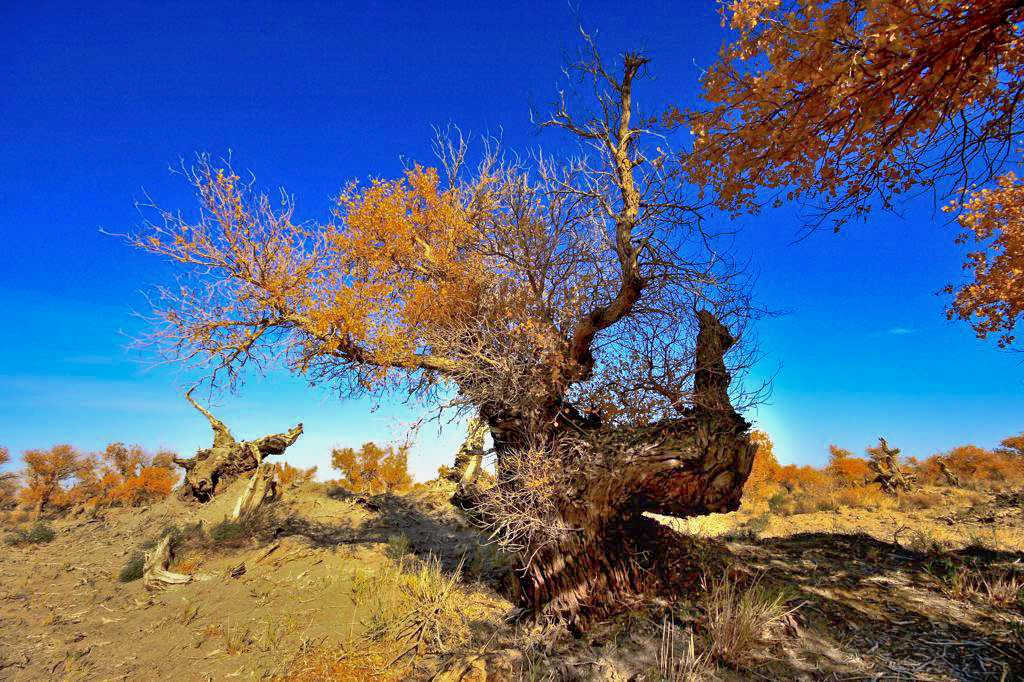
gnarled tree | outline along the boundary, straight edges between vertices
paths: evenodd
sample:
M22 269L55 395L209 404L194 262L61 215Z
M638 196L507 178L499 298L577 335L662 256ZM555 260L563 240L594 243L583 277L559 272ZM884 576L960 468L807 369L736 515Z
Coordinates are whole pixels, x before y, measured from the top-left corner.
M190 459L173 458L173 462L185 470L185 479L181 487L183 493L200 501L208 501L218 490L241 476L257 470L267 456L281 454L296 441L304 430L301 423L284 433L268 435L256 440L237 442L227 426L192 398L191 390L184 395L195 408L207 418L213 430L214 436L212 447L200 450Z
M192 284L158 292L154 340L178 359L208 361L211 380L234 382L246 366L280 358L296 373L352 394L402 390L481 415L494 441L497 484L471 501L500 541L521 553L526 569L521 575L523 601L536 610L549 609L575 618L616 609L624 596L649 595L693 576L681 539L643 513L689 516L736 509L755 449L734 403L753 399L730 386L731 376L749 363L749 354L736 344L751 314L745 281L678 175L669 170L671 132L636 111L634 94L648 60L628 53L615 73L605 68L593 50L571 72L595 98L579 107L563 96L547 123L580 143L578 157L508 161L491 143L473 167L461 139L439 138L440 169L413 165L400 179L349 185L338 199L334 220L326 224L297 224L289 196L277 203L204 157L186 173L196 189L201 212L192 220L164 210L131 240L139 247L186 265Z

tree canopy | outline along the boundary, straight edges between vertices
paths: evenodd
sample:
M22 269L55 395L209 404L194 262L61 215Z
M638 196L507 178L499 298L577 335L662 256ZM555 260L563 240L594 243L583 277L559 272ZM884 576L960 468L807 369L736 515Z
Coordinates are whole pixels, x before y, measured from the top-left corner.
M969 322L980 338L995 334L1001 347L1013 343L1012 330L1024 310L1024 228L1021 221L1022 185L1009 166L1020 162L1017 138L1021 132L1024 91L1024 6L1017 0L736 0L723 9L723 21L739 34L702 78L707 107L693 112L670 111L668 120L689 126L695 138L694 152L681 158L691 178L711 191L715 203L735 214L759 210L766 202L803 201L815 210L812 226L831 218L837 228L852 217L864 217L873 207L894 208L897 197L917 189L931 191L957 213L962 230L957 242L973 244L963 266L970 280L946 287L953 296L947 315Z
M294 372L352 393L402 388L414 394L428 395L441 383L454 388L465 406L546 413L566 406L605 421L649 422L690 408L698 309L708 309L738 337L751 314L746 279L698 212L699 203L678 173L669 169L668 130L634 112L633 87L648 64L643 56L625 55L620 74L607 71L595 53L587 54L572 73L597 95L577 112L564 96L545 125L568 133L581 147L578 158L511 157L486 140L475 164L463 139L438 138L436 166L411 164L400 178L349 183L336 200L331 221L306 223L294 219L294 201L285 193L275 200L205 154L183 172L195 191L199 211L191 217L161 209L131 240L137 247L183 264L191 277L180 286L161 289L155 297L156 342L175 359L208 362L213 380L236 381L243 369L281 358ZM749 361L742 353L732 353L734 371Z

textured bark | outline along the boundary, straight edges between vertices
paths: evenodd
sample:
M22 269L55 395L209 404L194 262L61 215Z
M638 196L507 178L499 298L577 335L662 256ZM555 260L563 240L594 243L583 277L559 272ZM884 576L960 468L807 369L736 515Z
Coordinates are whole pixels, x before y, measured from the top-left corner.
M277 487L274 478L274 469L267 463L263 463L257 467L244 490L240 495L232 512L231 520L237 521L255 513L263 503L272 499L276 496Z
M302 423L283 433L270 435L251 441L236 441L227 426L193 400L190 391L186 394L186 399L209 420L214 433L212 448L199 450L195 456L189 459L174 458L174 462L185 470L185 478L181 490L184 495L202 501L208 501L223 487L240 476L256 470L267 456L281 454L296 441L303 431Z
M455 456L454 473L460 479L464 478L468 470L474 468L474 461L478 469L480 459L482 458L487 427L486 422L478 417L474 416L469 421L467 428L467 437L460 447Z
M484 442L488 427L487 422L478 416L473 416L467 426L467 437L456 453L454 467L451 471L450 479L456 482L458 486L452 498L452 502L457 506L469 509L473 504L473 497L476 492L474 486L482 465L484 450Z
M611 428L577 419L561 427L577 443L566 460L553 453L550 465L571 473L552 523L570 530L562 536L537 543L523 554L528 566L519 579L523 604L535 612L553 612L577 623L594 616L609 615L631 599L670 594L694 584L699 569L685 553L686 539L642 514L646 512L682 517L737 510L744 484L750 472L756 447L749 438L749 424L732 408L728 394L729 378L723 357L735 340L710 313L701 312L693 406L684 416L641 427ZM499 480L503 450L516 447L515 419L491 419L492 432L499 457Z

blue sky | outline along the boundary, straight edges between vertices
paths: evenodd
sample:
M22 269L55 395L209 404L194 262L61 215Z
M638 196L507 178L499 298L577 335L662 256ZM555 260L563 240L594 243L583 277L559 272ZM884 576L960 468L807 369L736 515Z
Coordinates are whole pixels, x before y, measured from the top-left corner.
M188 452L208 443L208 427L180 396L195 377L171 367L147 368L146 358L123 348L140 323L131 313L146 308L140 291L170 279L170 268L99 231L123 231L139 224L133 202L146 190L166 206L189 208L187 188L166 169L196 151L233 152L236 167L251 169L266 186L284 185L297 196L300 218L325 218L332 197L348 178L396 175L405 159L430 160L431 126L452 122L473 133L500 132L507 146L524 149L558 142L530 126L529 107L550 102L559 84L560 66L577 45L576 27L581 17L609 54L640 47L654 59L648 92L684 105L692 102L700 66L710 63L724 36L712 2L583 2L575 9L566 3L480 2L192 3L5 3L0 10L0 232L4 251L0 279L0 441L14 452L69 441L90 450L116 439ZM966 441L988 446L1024 428L1024 368L1021 357L974 338L969 328L944 321L941 286L961 276L952 229L927 198L905 203L900 216L877 215L837 236L825 231L795 243L800 217L787 208L739 220L736 247L760 272L756 293L762 304L788 313L759 324L764 359L757 374L777 373L771 402L749 416L774 437L781 460L821 464L831 441L858 451L883 434L909 454L925 455ZM295 378L276 374L251 380L238 394L223 397L215 409L243 438L305 422L307 432L286 456L297 465L326 465L330 446L393 438L420 415L420 407L340 400ZM448 461L460 434L424 427L410 468L423 480Z

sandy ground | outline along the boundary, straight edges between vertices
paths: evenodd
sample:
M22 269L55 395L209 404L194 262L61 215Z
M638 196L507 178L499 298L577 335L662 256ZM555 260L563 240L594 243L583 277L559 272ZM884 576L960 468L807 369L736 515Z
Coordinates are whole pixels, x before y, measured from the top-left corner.
M207 506L187 505L173 498L144 510L111 510L94 519L53 521L57 536L50 544L0 548L0 679L7 680L194 680L271 679L282 676L295 656L314 648L337 647L365 627L361 606L351 598L355 571L371 571L384 560L388 535L406 534L416 555L436 554L451 568L478 539L440 494L419 493L360 501L338 489L314 484L288 491L274 507L274 522L259 540L183 558L202 580L158 592L147 592L139 581L123 583L116 578L125 561L169 525L222 520L234 498L231 489ZM1024 578L1024 507L987 497L980 504L953 491L940 507L910 512L845 510L779 517L738 513L673 524L692 535L702 536L738 570L784 590L796 611L787 636L767 662L746 670L718 670L719 679L1024 680L1024 595L995 598L977 590L952 588L947 576L950 564L973 581ZM523 640L495 634L509 629L501 619L513 607L486 584L475 582L472 587L493 613L493 630L471 645L481 661L464 680L551 679L651 680L657 657L656 618L632 616L601 626L584 638L542 636L531 651L508 652ZM436 670L458 668L459 655L415 669L407 679L428 679ZM482 673L497 652L517 663ZM948 545L939 555L934 542Z

